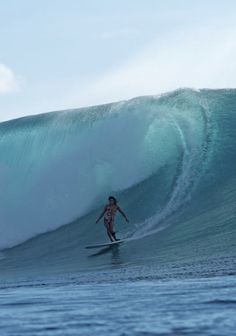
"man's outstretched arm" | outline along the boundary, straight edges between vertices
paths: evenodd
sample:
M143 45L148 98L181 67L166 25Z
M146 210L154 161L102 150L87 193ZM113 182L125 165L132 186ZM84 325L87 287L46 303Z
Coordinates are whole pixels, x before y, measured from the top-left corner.
M117 207L117 210L121 213L124 218L125 218L126 222L130 222L129 221L126 215L123 210L119 207Z
M106 211L106 206L103 211L96 221L97 224L104 215Z

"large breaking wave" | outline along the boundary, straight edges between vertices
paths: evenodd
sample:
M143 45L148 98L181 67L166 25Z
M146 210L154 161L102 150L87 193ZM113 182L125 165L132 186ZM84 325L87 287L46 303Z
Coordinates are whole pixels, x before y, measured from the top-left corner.
M235 218L234 202L236 161L235 156L236 90L196 91L186 89L155 97L139 97L128 101L93 107L51 113L11 121L0 124L0 224L1 228L0 247L7 248L17 245L41 233L45 233L63 226L50 237L51 245L63 240L65 224L72 233L66 244L75 246L74 235L78 245L84 246L87 242L105 239L101 227L95 227L94 221L106 198L111 193L117 195L121 206L127 211L132 223L127 227L118 220L120 235L136 238L142 238L152 234L152 238L149 242L156 237L154 233L170 226L181 232L182 236L189 235L189 240L193 239L195 227L189 221L189 226L178 226L180 221L185 222L205 213L206 217L194 223L200 228L209 222L206 236L213 221L217 227L218 219ZM223 214L219 207L223 200L222 193L228 194L229 185L231 192L224 207L229 207L229 211ZM213 204L219 213L211 221L208 217L210 208ZM60 247L65 249L64 242Z

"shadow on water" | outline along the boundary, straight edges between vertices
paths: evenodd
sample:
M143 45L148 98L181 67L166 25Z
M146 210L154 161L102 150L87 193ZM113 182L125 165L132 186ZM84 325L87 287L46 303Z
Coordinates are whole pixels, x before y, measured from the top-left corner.
M122 262L121 258L119 245L115 245L117 246L110 246L102 249L95 253L88 256L89 258L94 257L96 257L109 253L110 251L111 255L111 264L114 265L118 265L122 264Z

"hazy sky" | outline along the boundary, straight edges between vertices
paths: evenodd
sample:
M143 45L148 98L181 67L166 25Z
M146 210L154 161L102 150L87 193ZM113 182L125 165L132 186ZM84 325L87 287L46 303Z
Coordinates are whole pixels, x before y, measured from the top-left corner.
M236 87L236 1L199 0L197 1L183 0L57 0L0 0L0 121L22 116L50 111L97 104L125 99L140 95L157 94L181 87L204 88L215 88Z

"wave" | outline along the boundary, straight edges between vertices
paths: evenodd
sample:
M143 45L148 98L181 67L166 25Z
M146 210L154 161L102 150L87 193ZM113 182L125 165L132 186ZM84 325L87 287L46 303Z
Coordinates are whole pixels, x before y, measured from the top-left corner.
M56 251L63 251L71 255L73 249L81 248L89 241L103 240L103 232L100 227L93 224L98 213L109 194L115 194L131 219L131 226L126 226L118 218L119 234L124 237L130 237L134 245L136 239L142 240L142 254L152 256L154 252L153 247L159 239L161 229L165 238L166 248L173 252L176 242L187 240L203 244L208 239L212 239L209 249L217 246L217 234L221 237L236 234L231 222L235 220L235 174L236 162L234 153L236 141L234 132L236 124L235 110L236 98L236 90L197 90L183 89L159 96L140 97L127 101L93 107L51 113L18 119L0 124L0 150L1 154L0 167L0 226L3 233L0 238L0 247L4 249L18 245L38 235L38 237L25 243L36 251L49 251L53 243ZM173 245L168 244L168 231L173 240ZM230 245L233 252L235 247Z

